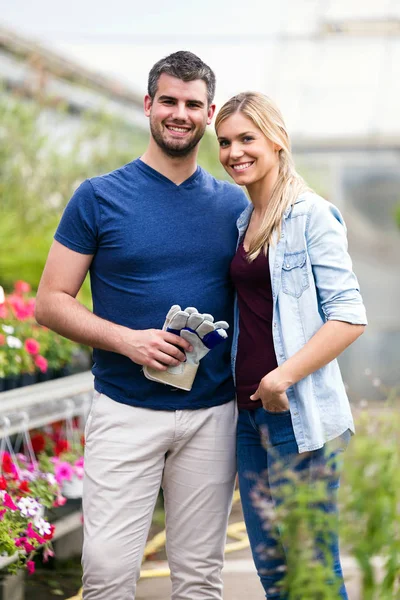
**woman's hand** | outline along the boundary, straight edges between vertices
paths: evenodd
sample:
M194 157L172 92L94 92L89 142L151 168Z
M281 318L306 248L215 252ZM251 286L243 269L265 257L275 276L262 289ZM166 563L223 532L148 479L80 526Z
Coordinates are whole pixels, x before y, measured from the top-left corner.
M289 410L289 401L285 390L289 387L290 383L281 380L278 369L274 370L261 379L257 391L249 398L254 401L261 399L263 406L263 408L271 412L283 412Z

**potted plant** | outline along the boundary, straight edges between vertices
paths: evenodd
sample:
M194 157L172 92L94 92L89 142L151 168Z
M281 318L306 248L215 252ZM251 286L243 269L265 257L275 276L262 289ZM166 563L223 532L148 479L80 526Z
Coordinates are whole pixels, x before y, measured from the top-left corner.
M62 494L65 498L76 499L82 497L84 466L84 444L83 437L80 432L75 423L70 428L63 423L54 423L47 431L37 432L32 435L32 445L38 457L39 466L42 471L53 473L57 483L61 486Z
M55 527L46 520L44 512L45 508L57 505L58 499L61 495L59 486L52 474L39 471L22 455L18 455L18 459L10 453L2 451L0 457L1 470L0 481L0 551L3 556L15 556L15 560L7 567L10 572L14 572L25 566L30 574L34 571L33 557L39 548L43 548L45 559L53 553L51 546L51 540L54 534Z

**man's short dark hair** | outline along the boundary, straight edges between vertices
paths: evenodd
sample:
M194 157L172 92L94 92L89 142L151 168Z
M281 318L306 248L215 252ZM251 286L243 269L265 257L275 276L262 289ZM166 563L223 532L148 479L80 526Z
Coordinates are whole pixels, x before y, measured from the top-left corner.
M186 82L193 81L199 79L205 81L207 88L207 95L208 105L211 104L214 98L216 81L214 71L198 57L194 54L188 51L178 51L160 60L154 65L150 71L148 81L148 93L153 101L156 94L158 85L158 80L162 72Z

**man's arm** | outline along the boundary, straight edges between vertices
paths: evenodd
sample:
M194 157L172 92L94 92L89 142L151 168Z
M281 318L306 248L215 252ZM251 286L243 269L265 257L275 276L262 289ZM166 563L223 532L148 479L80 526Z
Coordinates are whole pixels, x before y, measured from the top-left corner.
M186 350L191 350L190 344L181 337L165 331L155 329L141 330L133 330L98 317L76 300L76 296L83 283L94 255L82 254L69 249L58 242L53 241L37 293L35 315L37 322L74 341L93 347L118 353L126 356L137 364L146 365L160 371L166 370L168 365L174 366L185 360L185 355L176 346Z

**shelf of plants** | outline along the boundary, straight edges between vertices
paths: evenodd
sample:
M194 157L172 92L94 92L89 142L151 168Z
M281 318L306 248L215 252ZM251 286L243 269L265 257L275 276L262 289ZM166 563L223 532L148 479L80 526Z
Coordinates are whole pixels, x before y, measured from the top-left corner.
M29 573L34 571L34 557L40 550L45 561L53 554L52 541L80 525L81 513L76 510L71 514L60 514L61 508L70 499L79 499L82 495L84 435L83 428L90 405L93 387L93 377L90 372L64 376L77 346L34 322L34 299L30 294L30 287L24 282L17 282L12 293L6 296L0 286L0 568L11 573L25 567Z

